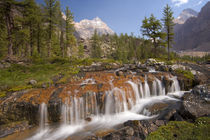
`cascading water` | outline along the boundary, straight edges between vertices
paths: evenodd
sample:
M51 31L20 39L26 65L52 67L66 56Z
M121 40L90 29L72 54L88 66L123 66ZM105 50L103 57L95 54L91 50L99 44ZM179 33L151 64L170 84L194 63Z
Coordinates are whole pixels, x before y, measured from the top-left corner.
M150 90L147 79L147 76L145 76L144 90L145 96L146 97L150 97Z
M73 134L73 133L78 132L88 131L93 132L97 130L103 130L124 122L128 120L135 120L148 119L152 117L150 112L143 107L150 104L156 102L164 100L173 100L175 99L168 96L166 96L165 87L162 81L156 78L152 82L152 90L148 83L147 74L143 84L141 81L135 82L128 80L125 85L129 87L133 90L125 90L125 88L115 87L112 81L107 82L112 86L110 90L105 92L101 100L98 100L100 95L94 92L90 92L80 97L68 95L70 97L66 97L65 101L62 106L62 111L61 120L63 125L54 131L51 132L51 130L45 127L48 121L47 118L47 106L43 102L40 106L40 124L41 130L47 129L48 130L41 133L31 138L32 140L45 139L54 140L65 139ZM172 85L170 88L170 92L176 92L180 90L179 84L177 78L173 77L171 80L173 81ZM85 81L81 84L95 84L95 81L88 79L89 82ZM139 114L140 111L143 114Z
M176 92L180 91L180 88L179 83L177 79L177 77L174 77L170 79L173 81L172 85L170 89L170 92L173 92L171 93Z
M48 114L47 107L45 103L42 103L39 108L40 112L40 129L41 131L45 129L48 124Z

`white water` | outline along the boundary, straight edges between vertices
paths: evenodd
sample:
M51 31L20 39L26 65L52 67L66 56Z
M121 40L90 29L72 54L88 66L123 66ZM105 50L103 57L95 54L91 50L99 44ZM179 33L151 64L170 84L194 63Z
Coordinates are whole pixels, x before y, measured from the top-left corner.
M147 80L146 75L144 84L140 82L138 84L131 81L126 82L133 88L134 98L132 92L126 93L121 89L117 87L113 87L113 89L105 93L104 111L99 109L96 93L90 93L84 97L72 97L66 98L65 102L62 106L62 113L61 120L62 118L62 123L58 128L54 129L47 127L45 127L47 122L47 108L44 102L41 106L40 119L41 117L40 125L42 129L35 135L28 140L59 140L65 139L77 133L82 134L81 137L84 137L92 135L97 131L110 129L119 124L121 124L129 120L143 120L150 119L157 116L150 116L150 112L144 109L146 106L165 101L178 100L172 97L177 96L182 96L183 92L180 92L180 89L178 81L176 77L172 78L173 82L170 88L170 94L166 96L165 88L160 80L156 78L153 82L151 92ZM86 118L91 118L90 122L85 121ZM138 113L143 112L142 115Z
M47 114L48 110L47 112L47 107L45 103L42 103L39 108L40 112L40 131L44 130L46 127L47 125L48 127L48 112Z
M180 91L179 81L178 83L177 77L174 77L170 79L173 81L173 82L169 92L171 92L171 93Z

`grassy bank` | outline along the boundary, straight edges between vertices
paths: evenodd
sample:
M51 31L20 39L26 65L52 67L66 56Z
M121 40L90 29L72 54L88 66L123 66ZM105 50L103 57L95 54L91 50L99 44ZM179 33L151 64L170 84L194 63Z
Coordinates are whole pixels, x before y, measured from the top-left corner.
M195 123L191 123L183 121L177 122L179 121L175 121L169 122L166 126L162 126L156 131L151 133L147 138L147 140L174 140L172 139L181 140L209 140L210 138L210 118L206 117L204 117L196 120Z
M32 61L28 63L16 64L11 64L10 68L0 69L0 98L6 96L6 92L11 92L32 88L42 87L43 83L44 85L49 86L53 83L53 79L57 76L61 76L62 78L57 82L63 83L67 82L69 78L76 74L80 72L79 66L86 66L90 65L94 62L98 62L111 63L115 62L114 60L88 59L68 59L58 58L55 58L51 59L37 59ZM32 85L28 84L30 80L36 80L37 82L36 84Z

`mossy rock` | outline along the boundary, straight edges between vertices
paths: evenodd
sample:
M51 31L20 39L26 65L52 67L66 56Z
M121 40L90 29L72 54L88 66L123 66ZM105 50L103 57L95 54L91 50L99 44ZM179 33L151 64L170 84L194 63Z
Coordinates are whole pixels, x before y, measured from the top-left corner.
M166 126L162 126L156 131L151 133L147 138L147 140L175 140L173 139L180 140L210 140L210 118L206 117L202 118L197 119L195 123L191 123L183 121L178 122L178 121L169 122Z
M194 79L194 76L191 71L181 69L177 69L174 71L178 74L181 74L182 75L186 78L192 80Z

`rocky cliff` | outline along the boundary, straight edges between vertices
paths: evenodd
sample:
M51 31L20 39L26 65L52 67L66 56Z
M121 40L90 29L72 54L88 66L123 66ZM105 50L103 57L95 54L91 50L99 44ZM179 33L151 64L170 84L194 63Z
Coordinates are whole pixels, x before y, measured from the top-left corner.
M173 48L175 50L179 50L177 51L184 50L205 51L210 51L210 27L210 3L209 1L201 10L197 17L192 17L190 18L183 24L176 25L175 30L175 44Z

